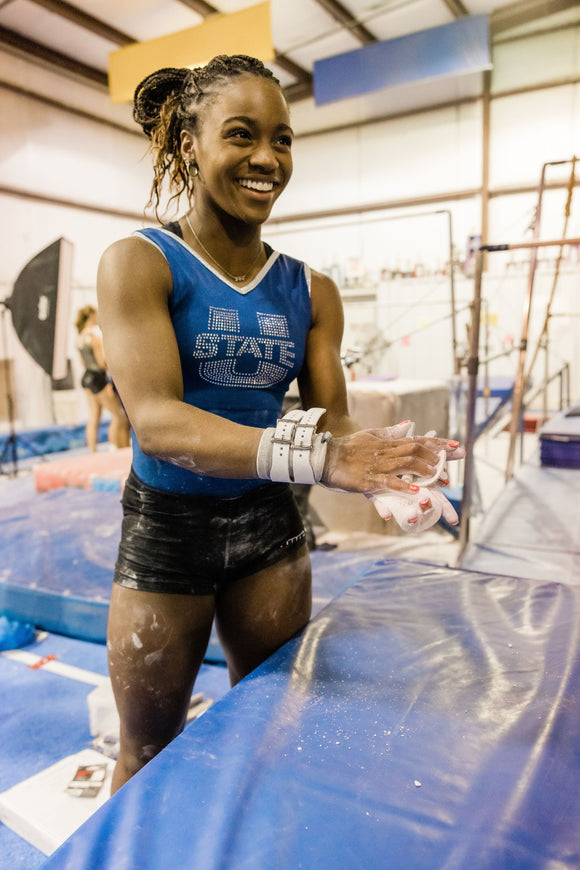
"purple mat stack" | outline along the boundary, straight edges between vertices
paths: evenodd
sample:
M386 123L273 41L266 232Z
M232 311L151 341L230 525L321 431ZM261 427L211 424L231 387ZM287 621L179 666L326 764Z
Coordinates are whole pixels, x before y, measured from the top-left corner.
M580 468L580 402L560 414L556 415L543 426L539 432L540 440L540 459L543 466L566 468Z

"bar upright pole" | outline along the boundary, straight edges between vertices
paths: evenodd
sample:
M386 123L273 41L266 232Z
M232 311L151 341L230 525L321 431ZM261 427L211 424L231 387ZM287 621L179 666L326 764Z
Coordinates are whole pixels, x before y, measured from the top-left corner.
M476 260L474 291L472 306L472 317L470 335L470 353L467 366L468 392L467 396L465 446L466 454L464 462L464 471L459 542L459 559L468 543L473 488L474 472L475 409L478 389L479 349L483 266L485 250L480 248L477 253Z

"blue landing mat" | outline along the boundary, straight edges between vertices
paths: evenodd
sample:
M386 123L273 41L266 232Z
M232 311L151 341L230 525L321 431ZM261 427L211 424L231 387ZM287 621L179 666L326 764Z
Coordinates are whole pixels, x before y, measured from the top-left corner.
M57 424L44 427L15 433L16 460L41 457L47 454L56 453L86 447L85 423L72 426L64 426ZM98 443L107 441L110 419L101 422L98 431ZM9 436L3 434L0 438L0 453L2 454L9 449L7 445ZM9 469L11 464L7 463Z
M461 566L468 569L567 583L574 585L580 584L580 469L540 467L536 459L518 470L487 513L477 534L467 547L461 561Z
M0 538L2 542L2 563L0 567L0 611L13 619L31 623L49 631L99 643L105 643L109 600L122 519L122 510L119 493L66 488L43 493L36 492L32 478L28 476L2 488L0 507ZM315 550L312 554L314 600L313 614L339 594L375 562L378 556L376 551ZM224 655L214 631L207 654L207 661L224 662Z
M578 750L580 711L580 587L449 569L418 562L388 561L378 564L345 593L321 611L299 638L294 639L233 689L112 798L43 865L43 870L280 870L284 868L343 870L377 867L393 870L569 870L580 865L580 757Z
M2 564L0 568L0 611L12 618L31 623L52 632L61 633L91 641L104 642L110 592L122 517L119 494L68 488L38 494L29 481L14 487L4 486L0 511L0 534L2 541Z

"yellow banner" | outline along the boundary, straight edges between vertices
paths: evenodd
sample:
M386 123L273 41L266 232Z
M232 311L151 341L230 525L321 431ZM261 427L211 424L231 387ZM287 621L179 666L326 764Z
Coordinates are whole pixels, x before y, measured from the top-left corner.
M275 55L272 41L270 0L233 13L213 15L197 26L158 38L125 46L109 54L109 90L112 103L130 102L133 98L135 87L149 74L163 67L200 67L219 54L246 54L267 62L273 60Z

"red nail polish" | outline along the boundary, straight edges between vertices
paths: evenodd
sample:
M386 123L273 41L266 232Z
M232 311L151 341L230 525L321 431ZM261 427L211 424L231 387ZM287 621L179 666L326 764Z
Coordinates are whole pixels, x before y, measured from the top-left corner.
M430 507L431 506L431 502L430 499L424 499L419 503L421 507L426 508Z
M416 524L418 520L416 517L408 520L409 523L412 524Z
M459 446L459 442L458 441L450 440L448 443L450 447L455 448L456 448Z
M447 479L442 481L442 484L445 486L449 485L450 482L449 479Z
M414 492L418 492L420 488L419 486L414 485L410 485L410 490Z

